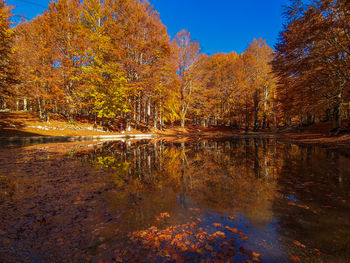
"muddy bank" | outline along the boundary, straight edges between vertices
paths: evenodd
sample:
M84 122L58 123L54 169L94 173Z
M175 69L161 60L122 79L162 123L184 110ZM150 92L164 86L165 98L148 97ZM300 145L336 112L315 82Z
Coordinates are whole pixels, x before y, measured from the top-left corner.
M22 137L0 137L0 146L4 146L6 147L11 146L22 146L38 144L53 143L71 142L94 141L109 141L129 139L151 139L157 136L153 134L128 134L126 135L105 135L83 136L44 136Z

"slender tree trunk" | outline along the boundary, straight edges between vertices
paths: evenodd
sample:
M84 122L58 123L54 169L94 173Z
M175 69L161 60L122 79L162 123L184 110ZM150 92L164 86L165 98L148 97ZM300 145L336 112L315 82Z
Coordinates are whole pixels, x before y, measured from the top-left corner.
M183 83L183 86L181 88L181 103L182 101L181 108L181 128L185 128L185 122L186 108L185 97L184 90L185 88Z
M141 107L142 119L141 123L146 123L147 128L148 126L148 117L147 119L148 115L147 111L148 109L148 96L146 96L146 100L142 101L141 99Z
M159 104L158 112L159 110L159 118L160 130L163 130L164 124L163 116L164 112L163 109L163 105L161 101Z
M245 129L246 134L247 133L249 129L249 115L248 108L248 104L247 101L245 106L246 110L246 118Z
M333 127L334 129L338 129L342 128L342 109L343 103L342 90L341 90L338 95L338 99L335 105L334 104L333 115Z
M140 90L138 96L137 100L137 104L136 107L137 105L136 120L136 127L134 128L139 129L140 122L141 118L141 100L142 94Z
M126 132L130 132L131 130L131 113L129 112L128 111L127 115L126 119L127 117L126 124Z
M151 100L149 96L147 98L147 115L146 120L147 124L147 128L150 132L150 125L151 109Z
M43 114L42 110L41 101L39 97L37 97L38 107L39 113L39 117L41 121L43 118Z
M258 89L256 89L254 95L254 131L257 131L259 127L258 113L259 109L259 99L258 95L259 97Z
M181 128L185 128L185 118L182 114L181 119Z
M58 104L56 99L54 102L55 106L54 108L56 115L58 112Z
M338 115L339 113L338 122L338 126L341 130L342 126L342 108L343 104L342 93L339 94L339 99L340 101L338 105Z
M342 116L341 109L341 103L340 103L334 107L333 116L333 127L334 129L338 129L342 127L342 118L341 114Z
M264 88L264 102L263 117L263 121L262 128L265 129L266 127L267 111L267 106L269 94L270 92L269 93L269 88L270 87L266 86Z
M23 111L27 111L27 100L25 96L23 99Z
M154 102L154 110L153 121L153 125L155 129L157 129L158 115L157 102Z
M136 115L137 109L137 100L135 96L133 96L134 102L133 101L134 105L134 110L133 119L136 124L137 117L137 113Z

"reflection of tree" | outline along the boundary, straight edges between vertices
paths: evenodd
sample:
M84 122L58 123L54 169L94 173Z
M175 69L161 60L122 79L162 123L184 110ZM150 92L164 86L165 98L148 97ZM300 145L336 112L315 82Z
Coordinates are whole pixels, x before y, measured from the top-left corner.
M170 226L180 226L186 224L194 207L200 208L200 211L214 211L221 214L243 213L253 226L264 228L278 217L280 235L290 254L294 253L295 247L302 249L304 244L310 248L311 254L314 247L328 254L337 253L342 257L341 251L349 251L349 230L345 225L346 220L350 220L347 208L349 181L348 160L341 156L314 148L278 143L275 139L261 138L248 138L233 140L207 139L193 140L189 143L184 140L172 141L159 140L152 142L142 141L125 143L108 143L91 153L87 153L89 162L100 168L113 169L115 173L106 179L114 181L119 188L107 196L110 204L116 208L128 212L122 215L123 229L146 231L153 225L157 225L160 234ZM166 211L172 215L165 223L155 222L155 216ZM337 246L328 247L333 239L337 240Z
M129 232L129 254L138 253L152 258L161 259L167 258L166 254L173 254L180 259L184 259L190 254L197 259L209 258L212 252L219 257L233 258L238 252L249 258L253 257L252 253L234 246L234 240L246 237L239 231L240 235L230 232L237 230L223 227L219 232L220 236L215 236L217 232L195 228L187 229L195 206L204 212L209 210L229 215L241 211L255 225L264 226L272 220L272 201L275 191L274 165L273 161L276 156L274 142L251 139L246 140L200 140L189 143L182 141L175 142L160 140L152 142L141 141L125 143L106 143L102 148L97 148L91 153L84 153L85 158L96 167L115 171L112 176L108 175L107 180L111 180L116 184L117 188L105 195L109 205L118 210L127 212L121 214L120 221L122 225L123 231ZM166 211L172 216L165 221L156 221L157 215ZM190 231L181 242L177 243L178 231ZM122 249L121 259L126 259L128 250ZM204 240L190 241L198 235L203 235ZM201 226L210 229L211 222L204 224L202 221ZM150 254L146 251L159 251L161 254ZM223 238L221 233L228 237Z
M108 178L113 181L119 186L124 188L121 195L119 191L116 198L124 198L125 203L137 204L141 207L154 206L157 199L164 206L166 202L167 211L175 208L174 200L178 203L180 209L188 209L189 203L204 207L209 207L221 210L243 210L255 223L268 222L271 218L271 201L274 195L275 183L274 177L276 173L273 161L276 155L275 150L275 143L265 140L247 139L243 140L222 141L202 140L188 144L184 142L176 143L163 141L149 142L144 141L132 143L128 147L120 143L108 143L90 155L90 162L96 167L116 170L115 174ZM164 199L159 199L154 196L164 196L165 191L168 191ZM148 196L152 195L156 200L150 201ZM149 200L150 205L145 205Z

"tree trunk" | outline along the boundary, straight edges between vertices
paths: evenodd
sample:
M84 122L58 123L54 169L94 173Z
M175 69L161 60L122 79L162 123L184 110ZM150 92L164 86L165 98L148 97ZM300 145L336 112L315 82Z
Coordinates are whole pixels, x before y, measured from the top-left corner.
M270 89L269 86L265 86L264 89L264 102L263 117L263 121L262 128L265 129L266 127L267 112L267 108L268 98L270 93Z
M163 130L164 125L163 114L164 110L163 112L163 105L161 101L159 104L159 116L160 130Z
M259 105L259 98L258 89L256 89L254 95L254 131L257 131L259 127L258 115Z
M54 107L56 115L58 112L58 107L57 100L55 100L54 105L55 103L55 107Z
M126 128L126 132L130 132L131 130L131 114L129 111L127 114Z
M137 100L137 105L136 120L136 125L135 125L136 127L134 128L139 129L140 122L141 118L141 97L142 95L140 90L139 93Z
M23 99L23 111L27 111L27 100L25 96Z
M264 111L262 126L263 131L266 127L266 119L267 117L265 112Z
M273 95L272 102L273 106L272 104L273 112L274 129L276 131L277 129L277 125L278 127L277 122L277 117L276 108L275 95Z
M249 115L248 108L248 104L246 101L245 109L246 109L245 128L245 132L247 133L249 129Z
M185 128L185 118L182 114L181 119L181 128Z
M150 125L151 109L151 100L149 96L147 98L147 118L146 116L147 128L149 132L150 130Z
M134 105L134 109L133 118L134 122L136 122L137 116L136 114L137 110L137 100L135 96L133 96L134 102L133 100Z
M184 90L185 88L183 83L183 86L181 88L181 103L182 101L181 106L181 128L185 128L185 120L186 110L185 95Z
M38 97L37 96L38 107L39 113L39 117L41 121L43 118L43 114L41 104L40 98Z
M158 115L157 102L154 102L154 110L153 121L153 125L155 129L157 129Z
M342 127L342 118L341 114L342 116L341 109L342 105L343 104L339 103L336 105L335 106L333 110L333 127L334 129L338 129Z

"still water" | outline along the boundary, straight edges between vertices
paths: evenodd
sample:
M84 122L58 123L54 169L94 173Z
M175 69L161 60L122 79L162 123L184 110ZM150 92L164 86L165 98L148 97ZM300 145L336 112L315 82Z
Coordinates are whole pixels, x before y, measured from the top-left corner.
M199 139L189 138L176 140L162 139L152 140L54 144L0 149L0 262L7 262L334 262L350 262L350 157L315 147L308 147L279 142L273 139Z

